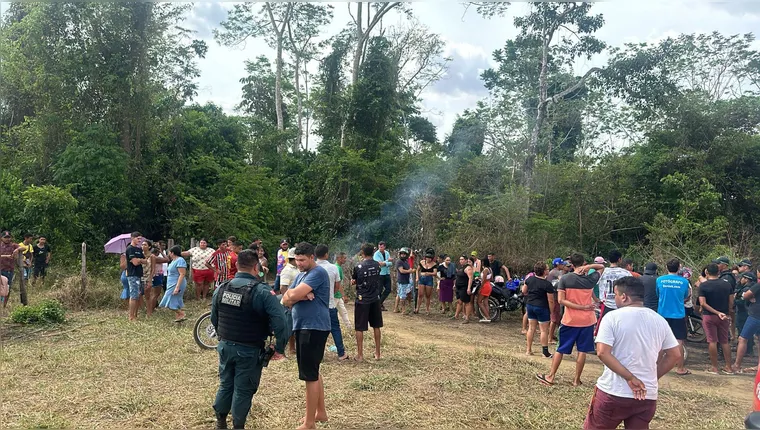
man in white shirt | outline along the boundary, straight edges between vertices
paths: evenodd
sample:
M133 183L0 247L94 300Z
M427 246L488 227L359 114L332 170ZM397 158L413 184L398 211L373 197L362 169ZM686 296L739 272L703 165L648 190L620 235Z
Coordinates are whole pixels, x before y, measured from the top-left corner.
M339 361L343 361L348 359L343 342L336 301L334 297L334 292L341 290L340 275L337 266L329 262L329 250L327 245L320 244L315 248L316 264L325 269L328 274L330 286L329 305L329 310L331 323L331 327L330 331L336 346Z
M299 273L295 260L295 248L291 248L285 253L288 257L287 262L278 275L280 279L280 289L276 291L279 299L295 280ZM292 334L288 343L288 355L292 356L296 354L295 345L295 338ZM293 323L291 309L286 307L285 309L286 321L292 331Z
M614 285L617 280L624 277L632 276L631 272L619 266L623 255L617 250L612 250L608 256L610 267L606 268L598 281L599 291L599 298L602 302L600 315L596 330L599 330L600 324L604 317L610 312L617 309L615 298Z
M658 391L658 380L675 366L682 354L679 344L665 319L650 309L643 306L644 286L641 281L631 276L618 279L613 285L617 310L603 318L596 339L597 356L605 365L603 374L597 381L596 387L584 425L584 429L614 429L623 421L625 428L647 429L655 414ZM657 361L664 351L663 359Z

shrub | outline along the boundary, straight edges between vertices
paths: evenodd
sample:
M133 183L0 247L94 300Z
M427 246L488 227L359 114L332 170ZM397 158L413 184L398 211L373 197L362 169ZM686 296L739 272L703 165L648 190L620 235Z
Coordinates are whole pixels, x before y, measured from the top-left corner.
M53 297L68 308L72 310L95 309L116 309L121 306L121 302L119 298L121 291L121 284L118 275L112 278L94 277L88 278L87 289L83 292L81 288L81 278L78 276L70 276L64 277L57 281L52 287Z
M15 323L26 324L51 324L64 322L65 316L65 311L62 305L58 301L52 300L44 300L36 305L28 306L16 307L11 314L11 321Z

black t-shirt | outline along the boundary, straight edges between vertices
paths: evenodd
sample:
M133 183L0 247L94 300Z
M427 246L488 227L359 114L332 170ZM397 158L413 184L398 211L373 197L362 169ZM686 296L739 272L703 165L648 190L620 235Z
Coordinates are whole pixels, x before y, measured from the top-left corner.
M367 259L358 264L353 271L353 278L356 282L357 298L357 303L362 304L369 304L378 301L382 290L380 275L380 266L378 262L372 259Z
M746 301L747 308L749 316L760 319L760 283L755 283L750 287L750 291L753 293L755 301L753 304L748 301Z
M483 260L483 265L484 267L488 267L490 268L494 278L497 276L501 276L501 268L503 264L499 261L495 259L493 263L491 263L486 259L487 260Z
M527 297L526 304L533 306L545 308L549 308L549 303L547 294L554 294L554 288L551 283L545 279L537 278L536 276L532 276L525 281L527 288Z
M441 264L437 266L437 270L439 275L439 278L444 279L454 279L456 276L456 271L454 270L451 276L448 275L449 269L442 264ZM449 267L453 267L453 262L452 264L451 262Z
M733 289L729 282L722 279L707 280L699 285L699 297L705 297L707 304L717 311L727 314L729 313L729 299L733 291ZM717 315L705 309L704 309L705 313Z
M51 251L49 244L45 244L42 248L37 245L33 245L34 265L42 265L46 264L47 256Z
M136 247L129 245L126 249L125 253L127 261L127 276L129 277L133 276L138 277L143 277L143 268L141 264L133 265L131 261L133 258L144 259L145 257L141 247Z

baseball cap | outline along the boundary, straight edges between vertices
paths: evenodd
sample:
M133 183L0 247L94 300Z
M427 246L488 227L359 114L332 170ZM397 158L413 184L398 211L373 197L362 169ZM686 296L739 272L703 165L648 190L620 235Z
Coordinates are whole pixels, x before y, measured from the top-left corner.
M605 264L607 263L605 259L603 257L599 256L596 256L594 260L594 264Z
M294 259L296 255L295 252L295 247L288 249L287 254L288 252L288 258L290 259Z
M750 280L754 282L757 282L757 276L751 271L750 271L742 274L741 276Z
M552 265L556 267L556 266L566 264L564 260L563 259L558 257L559 258L554 258L552 262Z
M728 265L730 264L730 260L728 257L724 256L721 256L714 260L713 259L713 263L718 264L724 264Z
M477 257L478 255L477 251L472 251L471 254L471 256Z
M648 273L655 274L658 268L657 264L653 262L652 262L645 264L645 273Z
M752 266L752 264L750 260L748 259L742 259L738 264L738 266Z
M2 237L4 238L9 237L11 237L11 235L9 231L3 231L2 233Z
M287 239L283 239L280 244L280 245L285 244L289 244L288 240Z

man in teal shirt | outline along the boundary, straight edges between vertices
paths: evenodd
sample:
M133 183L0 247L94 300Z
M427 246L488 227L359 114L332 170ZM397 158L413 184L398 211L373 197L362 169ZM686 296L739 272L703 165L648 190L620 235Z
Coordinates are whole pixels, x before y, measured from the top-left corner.
M657 294L659 298L658 303L658 312L668 323L673 333L679 344L683 347L687 336L686 316L684 303L689 296L690 285L688 280L677 274L681 266L679 259L675 258L666 263L668 274L658 277L656 281ZM692 373L684 367L684 360L682 355L677 364L676 373L679 375L685 375Z
M378 249L374 254L373 259L379 263L380 267L380 278L383 289L380 298L381 308L382 312L387 310L384 306L384 302L391 293L391 283L390 268L393 264L392 258L386 249L386 243L382 240L378 245Z

